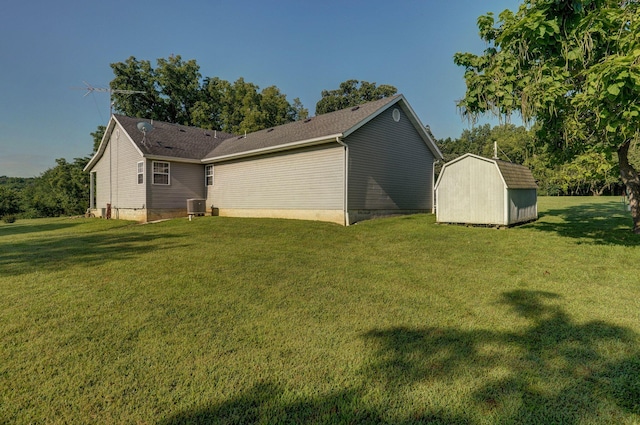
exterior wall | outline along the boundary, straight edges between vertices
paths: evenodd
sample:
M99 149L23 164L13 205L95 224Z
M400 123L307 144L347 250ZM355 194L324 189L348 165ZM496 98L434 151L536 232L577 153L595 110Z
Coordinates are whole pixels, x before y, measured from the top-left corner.
M433 204L433 170L434 156L418 133L401 107L396 105L381 114L346 138L345 142L349 147L348 201L350 222L374 216L412 212L431 212ZM394 108L400 110L400 119L397 123L392 116Z
M125 132L117 126L112 133L103 155L91 171L96 173L95 195L96 203L94 213L101 217L102 209L106 209L108 203L112 205L112 212L116 207L138 211L146 207L146 195L145 184L137 184L137 163L144 160L128 138ZM149 167L145 163L145 173Z
M153 161L149 160L147 170L149 192L147 208L151 210L184 210L183 216L187 216L187 199L200 198L204 199L206 195L206 191L204 169L204 165L198 164L164 161L160 162L170 162L170 172L169 185L158 185L152 183Z
M436 211L437 221L447 223L492 224L499 225L508 225L505 208L505 188L497 166L491 162L469 157L448 165L444 167L436 189L437 206Z
M538 218L537 209L537 194L536 189L511 189L508 191L509 201L509 219L508 224L515 224L535 220Z
M282 153L266 155L260 157L214 164L214 185L207 187L207 206L216 208L219 215L230 216L273 217L323 220L344 223L344 147L336 143Z

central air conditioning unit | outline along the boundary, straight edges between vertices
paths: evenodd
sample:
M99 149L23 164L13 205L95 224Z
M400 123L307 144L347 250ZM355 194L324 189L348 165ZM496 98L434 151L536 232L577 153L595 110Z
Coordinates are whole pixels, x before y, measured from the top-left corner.
M205 215L206 211L206 199L187 199L187 212L189 216L196 215Z

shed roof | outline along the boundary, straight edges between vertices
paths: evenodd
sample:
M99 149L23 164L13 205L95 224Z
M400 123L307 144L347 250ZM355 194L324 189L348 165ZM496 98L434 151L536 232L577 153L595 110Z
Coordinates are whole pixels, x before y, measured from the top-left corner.
M500 160L493 159L500 171L507 187L511 189L535 189L538 187L530 169L522 165L517 164Z
M468 159L484 161L495 164L499 171L505 184L508 189L537 189L538 187L536 182L529 168L525 166L497 159L492 159L479 156L471 153L468 153L446 163L445 163L436 183L436 189L439 185L442 177L446 168L455 163Z

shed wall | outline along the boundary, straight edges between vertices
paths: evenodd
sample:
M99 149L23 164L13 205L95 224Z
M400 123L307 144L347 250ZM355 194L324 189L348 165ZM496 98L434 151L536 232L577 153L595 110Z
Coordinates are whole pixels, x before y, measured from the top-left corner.
M530 221L537 219L537 194L536 189L511 189L508 191L509 199L509 224L513 224Z
M502 225L507 224L505 213L505 187L497 167L491 162L470 157L448 165L444 168L436 189L437 203L436 213L438 222L453 223L486 224L497 224Z
M345 139L349 147L349 159L348 196L349 210L412 211L420 210L431 211L433 203L433 169L434 157L402 108L398 105L385 111ZM397 123L392 116L394 108L400 110L400 119Z

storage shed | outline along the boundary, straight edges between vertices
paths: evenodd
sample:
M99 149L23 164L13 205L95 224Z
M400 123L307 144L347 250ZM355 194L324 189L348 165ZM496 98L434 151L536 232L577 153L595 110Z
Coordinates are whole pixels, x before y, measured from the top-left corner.
M437 223L458 223L482 225L508 226L537 219L537 185L529 169L524 166L496 159L490 159L471 154L467 154L444 164L435 186L436 213Z

